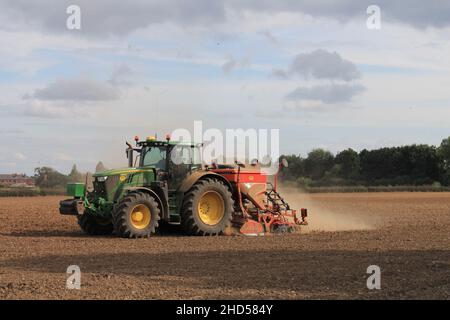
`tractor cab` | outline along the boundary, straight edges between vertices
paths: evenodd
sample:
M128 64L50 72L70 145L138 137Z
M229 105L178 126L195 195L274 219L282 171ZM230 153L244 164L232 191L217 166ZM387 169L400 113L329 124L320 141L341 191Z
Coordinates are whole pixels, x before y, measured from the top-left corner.
M166 136L166 141L158 141L155 137L151 136L143 141L139 141L139 137L135 137L136 145L135 149L127 142L128 147L126 151L130 167L149 168L153 168L157 176L157 180L168 182L169 190L174 190L178 189L185 178L193 172L201 169L200 145L192 143L186 143L171 141L170 136ZM134 158L134 152L139 154Z

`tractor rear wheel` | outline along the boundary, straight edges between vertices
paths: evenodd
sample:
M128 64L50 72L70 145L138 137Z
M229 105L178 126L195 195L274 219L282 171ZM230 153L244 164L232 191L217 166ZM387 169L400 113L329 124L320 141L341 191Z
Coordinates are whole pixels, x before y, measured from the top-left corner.
M148 237L153 234L158 226L159 216L160 211L157 203L151 195L143 192L133 192L123 198L116 207L113 213L113 222L116 233L120 236L126 238L137 238Z
M221 181L214 179L205 179L197 182L187 193L184 198L183 202L181 220L181 224L185 232L189 235L217 235L223 233L226 228L231 225L231 221L233 210L233 202L231 193L227 187Z
M110 219L103 219L95 216L88 211L87 211L78 217L78 223L83 231L90 235L107 235L112 234L113 230L113 225Z

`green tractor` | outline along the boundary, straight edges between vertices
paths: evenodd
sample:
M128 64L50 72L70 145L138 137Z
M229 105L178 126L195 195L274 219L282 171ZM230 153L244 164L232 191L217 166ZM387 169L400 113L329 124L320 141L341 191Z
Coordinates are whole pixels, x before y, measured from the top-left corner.
M67 193L74 198L60 201L60 214L76 215L81 229L89 235L105 235L115 233L121 237L130 238L150 237L160 225L179 224L188 235L214 235L222 233L231 222L233 209L233 202L230 183L220 175L202 168L199 145L173 142L167 137L167 141L159 141L149 136L144 142L136 138L136 148L127 143L128 168L109 170L93 174L93 191L88 191L85 184L71 182L67 186Z
M202 166L200 145L173 142L168 135L165 141L158 141L152 136L141 142L136 136L136 146L127 143L128 168L109 170L94 174L93 190L88 191L86 184L70 183L67 187L68 195L74 197L60 202L60 214L77 215L79 225L83 231L91 235L105 235L115 233L121 237L130 238L148 237L164 226L179 225L187 235L217 235L237 227L242 235L263 235L274 232L278 233L291 232L301 225L306 225L307 209L301 209L301 222L297 216L297 211L292 209L277 191L277 176L282 167L288 166L286 160L282 160L272 186L256 160L250 165L240 164Z

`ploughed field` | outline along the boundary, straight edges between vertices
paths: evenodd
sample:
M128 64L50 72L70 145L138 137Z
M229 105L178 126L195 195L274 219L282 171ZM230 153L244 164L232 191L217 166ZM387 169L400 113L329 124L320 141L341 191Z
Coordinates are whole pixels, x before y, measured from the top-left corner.
M385 193L315 194L309 195L287 192L286 198L295 204L310 208L309 225L299 234L280 235L264 237L229 236L211 237L186 237L179 234L159 235L149 239L121 239L113 236L95 237L84 235L80 230L74 217L58 215L58 197L0 198L0 299L81 299L85 298L128 299L228 299L287 299L368 298L377 299L450 298L450 193ZM68 265L78 265L81 270L81 290L66 289L67 269ZM369 290L366 285L368 265L378 265L381 269L381 290Z

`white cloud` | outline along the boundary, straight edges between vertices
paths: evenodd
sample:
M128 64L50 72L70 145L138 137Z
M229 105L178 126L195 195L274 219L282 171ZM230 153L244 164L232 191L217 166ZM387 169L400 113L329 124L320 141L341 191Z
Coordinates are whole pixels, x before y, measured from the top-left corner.
M286 100L291 101L297 101L306 100L319 101L326 104L340 103L345 102L349 102L355 95L359 94L365 90L363 86L355 84L336 84L332 83L330 84L313 86L311 87L300 87L287 94L285 97Z
M24 116L40 118L53 119L69 118L86 117L90 114L83 109L77 108L71 108L67 106L56 106L51 104L38 102L34 102L29 104L24 107L22 113Z
M198 0L158 0L152 1L130 0L126 2L118 0L100 0L94 1L78 0L77 5L81 6L82 20L82 31L77 34L86 37L112 35L123 36L152 25L173 24L192 29L198 27L209 29L217 25L229 23L229 16L244 16L249 12L255 14L265 13L271 16L279 14L292 12L318 18L325 18L332 19L346 23L350 20L366 19L366 8L374 2L370 0L356 1L346 0L337 2L301 0L281 0L277 1L267 0L228 0L220 1ZM67 17L64 10L73 2L69 0L45 0L32 2L24 0L1 0L0 5L2 15L2 28L15 30L26 27L30 27L57 33L69 33L64 24ZM376 4L382 8L382 15L387 21L411 25L417 28L425 28L429 27L440 28L449 26L450 3L435 0L428 1L425 6L421 0L402 0L396 1L378 0Z
M30 96L25 96L25 98L33 98L41 100L57 100L80 101L116 100L121 96L118 88L108 83L101 82L87 78L76 78L74 79L59 79L49 84L48 86L41 89L36 89L34 93Z
M244 58L238 60L233 57L233 56L229 54L229 55L226 56L226 61L222 66L223 71L225 74L229 74L234 70L237 68L242 68L247 67L250 65L250 61L248 57L244 57Z
M17 152L13 154L14 159L19 160L26 160L27 158L23 153Z
M57 161L66 161L71 162L69 161L74 161L74 158L71 156L63 152L59 152L54 155L53 159Z
M274 75L282 76L297 75L302 76L305 78L309 78L337 80L350 81L360 77L360 73L355 64L348 60L344 59L336 52L332 52L322 49L318 49L311 52L298 54L294 59L287 71L279 70L274 70Z
M185 26L196 25L206 26L225 20L225 9L223 3L206 0L173 0L147 1L133 0L125 2L117 0L100 0L96 1L78 0L77 5L81 7L82 29L78 34L86 37L112 35L126 35L136 30L141 29L153 24L174 23ZM36 2L31 2L23 0L7 1L0 2L0 7L5 14L6 21L16 28L24 28L27 24L35 28L56 33L68 33L66 26L66 20L68 16L65 12L67 7L74 2L70 0L44 0ZM13 19L7 17L15 17Z
M108 82L114 86L125 85L130 85L131 83L130 77L134 74L134 71L127 64L123 63L118 66L115 66L115 67Z
M259 33L261 34L268 40L273 44L275 45L279 45L280 43L278 39L273 35L273 33L268 30L264 30Z
M449 90L450 60L441 58L450 55L448 8L443 4L398 1L399 5L382 0L382 30L370 32L365 26L367 2L293 1L238 1L228 0L205 4L188 1L98 1L81 0L83 29L79 32L69 32L65 27L65 7L70 1L0 1L0 62L1 76L0 117L5 120L2 124L0 140L14 150L26 150L31 137L36 149L27 153L28 159L17 162L18 170L27 165L32 169L39 161L58 167L60 162L50 157L54 149L63 153L61 165L69 170L72 163L70 155L79 163L90 157L94 164L100 159L117 159L124 165L123 140L136 135L163 134L177 127L189 127L194 120L204 120L206 126L218 128L256 126L279 128L296 138L305 126L312 128L305 145L312 146L348 143L349 136L356 145L367 143L358 134L357 126L372 127L380 142L387 131L375 129L429 126L434 130L425 130L438 139L450 124ZM419 131L411 130L407 140L402 136L401 141L423 141ZM280 147L300 148L295 140ZM348 130L347 135L335 135L337 127ZM25 132L11 137L13 128L20 128ZM321 135L320 126L334 128ZM81 154L72 155L74 143ZM14 162L12 154L2 162ZM26 91L29 99L21 99ZM410 28L424 25L429 28ZM53 135L56 130L64 135Z

